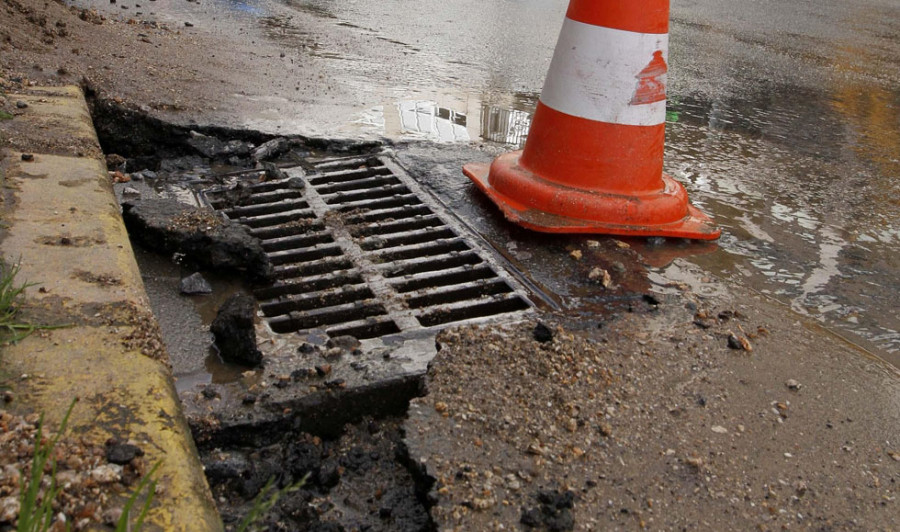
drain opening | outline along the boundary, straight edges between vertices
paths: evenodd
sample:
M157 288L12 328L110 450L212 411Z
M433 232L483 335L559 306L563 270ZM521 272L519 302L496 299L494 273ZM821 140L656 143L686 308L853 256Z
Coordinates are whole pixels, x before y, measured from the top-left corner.
M200 194L210 206L226 216L250 228L253 234L262 239L263 247L275 267L277 282L253 291L267 324L275 334L323 331L329 336L348 335L363 339L432 329L472 320L508 319L531 307L522 289L493 262L463 226L449 224L441 206L432 200L386 156L356 157L309 160L306 165L284 168L288 178L274 181L212 188Z
M326 325L332 325L361 320L368 317L388 314L386 310L381 304L356 302L328 307L318 307L305 312L296 311L270 318L269 323L274 331L280 333L285 333L316 328Z
M354 264L348 259L341 257L337 259L333 258L305 264L290 264L274 268L276 278L286 281L292 281L310 276L332 272L336 272L353 268Z
M442 255L435 258L431 257L415 258L397 261L383 267L383 275L388 278L422 273L453 268L457 266L477 264L483 262L481 257L473 252L470 251L466 252L452 252L446 255Z

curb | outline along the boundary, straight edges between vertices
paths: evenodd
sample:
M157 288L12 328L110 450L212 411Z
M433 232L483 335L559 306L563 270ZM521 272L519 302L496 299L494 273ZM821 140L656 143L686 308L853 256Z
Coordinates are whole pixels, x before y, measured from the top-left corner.
M0 368L16 399L5 408L22 413L44 412L49 426L56 427L73 399L79 398L69 421L69 432L102 446L109 438L133 442L144 451L147 464L159 463L157 491L145 525L150 530L216 531L223 529L177 397L167 359L112 188L82 91L76 87L31 87L14 97L29 105L9 123L17 139L10 139L2 166L5 195L3 220L2 261L21 266L16 282L39 283L26 289L22 312L32 323L73 325L67 328L36 332L17 344L3 347ZM28 148L34 159L26 163L20 155Z

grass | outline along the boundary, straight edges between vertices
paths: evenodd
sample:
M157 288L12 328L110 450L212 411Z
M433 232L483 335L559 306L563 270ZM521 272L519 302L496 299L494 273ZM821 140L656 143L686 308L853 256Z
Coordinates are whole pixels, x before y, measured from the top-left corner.
M23 339L36 330L44 330L68 327L68 325L51 326L26 323L17 320L18 308L18 301L23 295L26 289L37 284L25 282L20 284L15 280L20 270L20 264L10 265L0 263L0 342L7 343L15 343Z
M0 110L0 120L8 120L13 119L13 115L7 112Z
M65 433L71 413L78 399L72 401L54 437L46 443L43 440L44 416L40 417L35 439L34 454L32 460L31 474L27 478L23 471L20 482L20 508L16 532L46 532L52 527L54 518L53 504L59 493L56 475L56 461L54 457L54 449L61 436ZM116 525L115 532L137 532L141 530L154 498L157 482L154 476L162 462L157 462L141 480L124 505L122 514ZM146 491L146 497L137 518L132 522L131 517L132 510L141 494ZM50 484L41 494L41 489L48 461L50 465ZM67 523L66 530L70 529L71 524Z
M157 482L153 477L162 462L158 461L142 479L133 493L127 501L123 509L123 512L116 526L116 532L140 532L151 505L155 494ZM138 497L146 488L147 495L141 510L133 525L129 521L132 508L136 502Z
M54 437L47 443L43 442L44 417L41 413L35 440L32 462L31 473L27 479L23 472L20 482L20 509L17 532L42 532L48 530L53 522L53 502L57 497L59 490L56 479L56 461L53 457L53 451L59 439L66 430L68 420L77 401L73 400L61 422L59 429ZM38 502L45 468L49 460L51 464L51 483Z
M257 524L275 505L283 495L297 491L304 486L310 474L307 473L302 479L279 490L274 487L274 477L270 478L265 485L254 499L251 509L238 525L236 532L255 532L259 530Z
M26 283L18 284L15 279L20 270L19 264L9 266L0 264L0 339L14 343L29 335L36 328L32 325L18 322L16 318L18 311L17 302L27 288L34 286L34 283Z

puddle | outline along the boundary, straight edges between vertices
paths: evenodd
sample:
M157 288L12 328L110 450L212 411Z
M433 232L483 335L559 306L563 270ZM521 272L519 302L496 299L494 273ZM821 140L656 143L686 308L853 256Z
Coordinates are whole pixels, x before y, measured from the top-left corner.
M177 393L193 389L200 385L235 382L247 368L223 362L213 347L209 325L215 317L217 310L228 296L246 289L233 279L203 271L204 277L214 289L212 294L186 297L178 294L178 287L181 279L195 272L173 262L168 258L134 245L135 253L150 302L164 332L164 340L172 362Z
M900 366L900 320L894 315L895 297L900 281L896 267L900 222L896 176L900 174L900 94L873 87L836 85L828 95L775 85L754 101L736 98L711 101L694 96L674 97L669 103L665 168L686 186L693 203L713 216L724 231L719 243L679 250L679 241L659 246L638 246L655 285L686 282L702 293L710 287L684 278L685 264L676 261L679 257L719 278L734 280L783 301L798 312L819 319L836 330L855 334L859 343ZM502 106L487 98L469 94L435 93L432 97L386 104L368 111L356 124L396 139L421 139L448 144L475 141L499 143L506 149L520 148L524 144L536 95L518 95ZM481 217L494 207L471 192L464 179L451 174L431 185L469 219ZM519 239L518 249L507 256L513 260L529 246ZM576 296L562 287L550 287L550 291L568 297ZM501 242L510 236L488 235ZM531 268L542 268L538 261L529 261ZM556 247L563 238L546 244ZM490 223L477 223L486 231ZM528 249L528 256L542 252ZM544 242L539 235L532 242Z
M692 199L713 215L726 232L720 242L722 253L696 257L691 261L721 277L737 280L787 303L798 312L818 318L836 330L853 333L896 365L900 364L900 323L894 314L895 294L900 284L896 268L899 231L896 176L900 171L900 121L897 117L900 95L871 87L837 85L830 95L800 94L788 87L774 87L767 101L687 101L675 105L679 119L668 128L666 166L688 187Z

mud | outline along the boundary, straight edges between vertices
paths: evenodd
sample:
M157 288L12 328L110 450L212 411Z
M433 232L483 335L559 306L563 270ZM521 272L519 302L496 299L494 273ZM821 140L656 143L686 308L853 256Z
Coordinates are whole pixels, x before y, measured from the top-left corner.
M272 277L272 265L267 258L258 240L252 237L246 229L229 221L223 220L212 213L169 199L128 201L122 204L124 222L133 239L161 253L178 254L198 268L217 270L233 270L240 275L245 275L252 281L262 282Z
M352 337L335 338L315 345L297 340L288 346L306 360L302 366L295 360L277 363L263 341L264 367L252 371L251 365L224 361L210 334L211 319L235 296L259 286L260 280L214 268L184 246L172 248L173 231L194 231L196 227L220 227L222 219L207 219L198 207L188 207L199 187L267 172L266 166L250 159L249 147L236 162L232 151L219 150L212 159L199 152L239 143L253 146L261 138L250 132L230 138L224 130L206 130L227 140L206 140L197 148L197 134L176 135L182 142L170 142L159 154L143 148L154 143L155 135L132 134L123 145L105 144L107 151L118 154L109 161L135 180L117 185L120 195L125 187L136 186L142 197L169 197L163 201L179 206L151 215L155 229L149 234L144 224L128 224L149 288L156 286L161 293L150 293L170 350L175 353L172 370L177 378L186 378L179 386L184 406L227 528L237 527L269 480L280 490L310 475L301 488L283 494L262 521L266 530L329 530L336 529L424 530L430 527L422 489L415 484L401 440L400 419L383 416L403 415L411 398L420 394L422 372L410 374L388 359L396 347L383 352L360 351L360 342ZM179 294L181 271L198 271L212 280L213 294L195 297L196 306ZM359 369L373 363L397 367L394 373L366 371L367 381L356 383ZM310 152L303 140L293 139L293 152L282 155L281 164ZM311 144L352 152L358 145L314 140ZM127 220L135 217L133 211L139 203L125 204ZM161 274L171 279L164 287L155 280ZM206 359L206 368L197 370L197 358ZM165 131L184 129L167 125ZM233 200L240 203L237 188Z
M337 439L324 439L307 433L288 431L262 447L230 447L226 450L214 450L204 453L204 463L212 490L220 506L227 530L232 530L241 517L249 510L248 500L252 500L271 479L277 489L301 483L295 491L285 494L259 523L265 530L278 531L374 530L416 532L432 528L427 510L412 476L403 463L408 460L402 441L399 419L368 420L346 426Z

